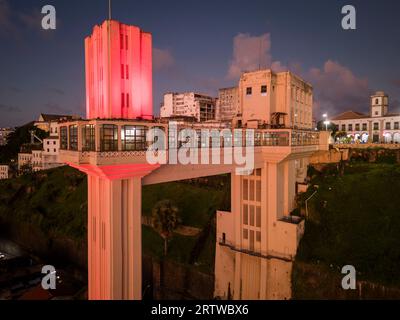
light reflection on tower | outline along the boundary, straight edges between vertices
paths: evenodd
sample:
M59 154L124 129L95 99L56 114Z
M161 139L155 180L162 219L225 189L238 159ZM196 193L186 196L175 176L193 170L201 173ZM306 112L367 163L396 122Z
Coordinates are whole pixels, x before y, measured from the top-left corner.
M152 107L152 37L150 33L144 32L137 27L124 24L114 20L106 20L100 25L95 26L92 34L85 39L86 104L86 118L91 119L97 118L106 119L115 119L119 118L130 119L140 118L151 119L153 114Z

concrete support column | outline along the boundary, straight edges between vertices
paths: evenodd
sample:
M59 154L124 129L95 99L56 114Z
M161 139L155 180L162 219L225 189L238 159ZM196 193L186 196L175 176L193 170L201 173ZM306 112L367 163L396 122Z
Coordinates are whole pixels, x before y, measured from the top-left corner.
M112 180L95 175L88 174L88 243L89 299L98 300L141 299L142 291L142 248L141 225L141 177L132 177L125 179Z

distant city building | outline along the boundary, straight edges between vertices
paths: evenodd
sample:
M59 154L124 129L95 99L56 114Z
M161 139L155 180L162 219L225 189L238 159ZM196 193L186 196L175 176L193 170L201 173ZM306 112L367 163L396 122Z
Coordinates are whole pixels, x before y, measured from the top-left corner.
M8 135L14 131L14 129L10 128L0 128L0 146L6 145L7 143L7 139Z
M66 115L44 114L40 114L40 115L37 121L35 121L34 125L38 128L42 130L50 133L50 135L54 136L58 136L58 122L61 121L79 119L80 117L76 115Z
M205 95L193 92L188 92L184 93L168 93L164 94L164 102L161 108L160 113L161 118L177 117L175 116L193 117L198 121L208 121L216 119L216 99L212 97Z
M243 73L239 82L239 92L240 108L242 116L240 120L244 125L251 126L257 126L264 125L268 126L292 128L311 129L313 125L312 124L313 90L312 86L299 77L288 71L286 72L275 73L271 70L261 70L257 71Z
M21 172L25 165L32 169L32 171L37 171L49 169L65 165L59 162L59 151L60 147L58 127L59 122L70 120L78 119L78 116L62 115L53 115L41 114L39 118L35 123L35 126L47 132L49 132L50 136L44 139L40 139L32 133L32 140L39 140L39 142L27 144L23 145L18 156L18 171Z
M219 95L217 105L217 119L223 121L230 121L236 116L240 115L240 110L239 87L231 87L229 88L225 88L219 89Z
M138 27L124 24L114 20L106 20L100 25L96 25L93 29L93 33L85 39L86 91L87 118L118 118L133 119L138 118L151 119L153 115L152 104L152 37L150 33L144 32Z
M9 166L7 165L0 165L0 180L7 179L9 178Z
M338 126L338 130L345 132L352 141L364 143L370 142L377 143L400 143L400 114L388 113L389 101L388 95L381 91L379 91L370 97L370 111L369 115L354 111L346 111L332 118L331 121Z

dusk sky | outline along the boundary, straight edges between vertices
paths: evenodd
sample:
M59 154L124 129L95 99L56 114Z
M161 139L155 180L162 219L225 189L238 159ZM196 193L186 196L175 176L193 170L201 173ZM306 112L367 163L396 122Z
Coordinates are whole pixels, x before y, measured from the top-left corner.
M271 67L277 71L289 69L303 77L314 86L314 102L316 119L323 112L333 115L348 109L367 113L369 109L369 96L373 91L382 90L389 94L391 112L400 112L400 0L370 1L338 1L334 0L302 1L246 1L242 0L218 1L151 1L113 0L113 18L127 24L135 25L153 34L153 77L154 111L158 115L163 93L170 91L197 91L217 96L217 88L236 85L241 71L257 69L260 61L262 67ZM100 23L107 18L108 0L0 0L0 127L21 125L38 117L39 113L74 114L85 115L84 55L84 37L90 34L94 25ZM341 28L341 7L346 4L355 5L357 12L357 30L346 31ZM48 31L41 29L41 7L47 4L54 5L57 11L57 29Z

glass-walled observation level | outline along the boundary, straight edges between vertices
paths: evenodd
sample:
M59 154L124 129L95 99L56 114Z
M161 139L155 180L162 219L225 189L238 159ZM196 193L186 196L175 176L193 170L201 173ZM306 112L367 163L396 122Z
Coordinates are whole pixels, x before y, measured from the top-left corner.
M169 130L168 123L134 120L78 120L78 121L59 123L60 139L60 161L67 163L83 164L87 163L99 165L106 164L145 162L146 151L155 143L161 148L156 152L164 152L170 148L179 148L184 144L190 142L190 138L176 139L180 135L184 136L183 129L192 129L195 136L196 142L189 144L200 148L217 147L222 148L234 145L261 147L296 147L307 146L315 148L319 143L319 132L313 131L286 129L257 129L253 130L239 129L218 129L209 127L205 124L194 127L190 125L186 126L182 124L174 127L175 131ZM150 141L147 140L147 132L153 128L159 129L159 136L150 136Z

